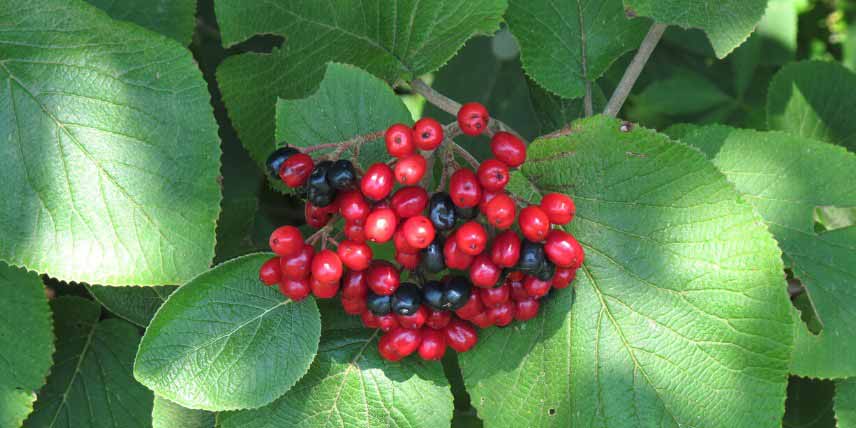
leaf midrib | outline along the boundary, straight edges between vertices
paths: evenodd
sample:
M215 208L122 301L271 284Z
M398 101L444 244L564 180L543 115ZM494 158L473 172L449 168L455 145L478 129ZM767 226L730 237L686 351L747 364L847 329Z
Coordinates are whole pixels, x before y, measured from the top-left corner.
M81 351L72 376L67 386L63 392L62 398L48 428L53 428L63 408L66 408L68 395L72 386L75 382L77 377L81 370L82 364L91 345L93 337L98 325L98 321L94 320L83 347Z

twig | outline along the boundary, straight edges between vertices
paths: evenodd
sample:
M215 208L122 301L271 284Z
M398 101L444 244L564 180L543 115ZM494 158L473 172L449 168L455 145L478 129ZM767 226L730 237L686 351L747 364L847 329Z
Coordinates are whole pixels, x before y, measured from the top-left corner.
M585 88L584 107L585 117L591 117L593 114L592 88L592 82L586 79Z
M667 27L668 26L664 24L654 23L643 40L639 49L624 74L608 103L603 113L608 116L615 117L621 109L641 72Z
M438 192L443 190L453 170L454 159L454 155L452 151L451 146L445 145L443 153L444 161L442 167L442 172L437 189Z
M354 146L359 147L363 144L380 138L384 136L385 130L384 130L356 136L348 140L332 143L327 143L299 148L303 153L310 153L321 150L336 148L336 150L332 153L337 157L350 148Z
M450 145L452 149L462 156L470 165L474 171L478 169L479 165L478 160L465 149L451 139L447 139L446 144Z
M333 227L335 219L331 219L328 224L323 227L315 232L311 235L305 241L307 244L314 245L317 240L322 237L326 236Z

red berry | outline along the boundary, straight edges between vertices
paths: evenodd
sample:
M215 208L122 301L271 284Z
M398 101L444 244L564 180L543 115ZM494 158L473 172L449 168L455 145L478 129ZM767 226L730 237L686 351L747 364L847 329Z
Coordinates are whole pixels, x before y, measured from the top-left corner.
M542 297L548 293L551 287L551 281L542 281L533 276L526 276L523 283L525 289L527 293L530 297L537 298Z
M557 289L561 289L565 288L572 283L575 278L576 274L576 269L562 268L557 268L552 281L552 287Z
M305 204L305 212L304 210L305 219L308 225L316 229L318 229L326 225L332 219L332 214L327 209L327 207L321 208L322 207L317 207L308 202Z
M509 301L511 293L511 287L507 284L503 284L496 287L484 289L480 291L480 299L483 305L489 308L496 307L501 304Z
M383 243L387 242L392 238L397 226L398 222L397 216L393 210L389 208L377 208L369 214L366 220L365 229L365 233L366 239L372 242Z
M511 323L514 319L515 304L509 301L506 301L488 310L488 315L496 326L503 327Z
M338 193L337 204L340 214L346 221L359 222L363 222L368 215L371 209L370 205L359 191L352 190Z
M527 292L522 281L511 281L506 283L510 286L511 298L516 301L520 301L530 299L530 297Z
M524 300L517 301L513 304L515 304L514 318L520 321L525 321L529 320L533 318L537 315L540 305L539 301L534 299L526 299Z
M434 240L435 234L435 230L432 222L427 217L419 215L408 219L404 224L402 228L403 234L408 243L415 248L422 249L427 247Z
M554 263L557 267L566 268L579 268L578 261L582 260L582 248L572 235L562 230L554 229L549 232L544 246L544 250L549 260Z
M462 319L469 319L484 311L484 308L481 302L479 294L478 289L473 289L467 302L460 308L455 311L456 315Z
M259 279L266 285L270 286L279 282L282 277L282 272L280 266L280 257L273 257L265 262L261 267L259 271Z
M295 226L282 226L273 231L270 236L269 243L271 250L278 255L287 257L297 254L302 248L304 244L301 232Z
M293 280L287 278L283 278L279 285L279 291L293 301L299 301L305 299L311 292L311 290L308 279Z
M321 280L312 276L309 281L312 293L317 298L324 299L328 299L336 296L340 286L339 281L334 281L330 282Z
M470 266L469 275L474 286L485 288L493 287L499 280L501 273L501 268L496 265L492 262L487 254L480 254L474 258L474 260Z
M525 275L523 272L519 271L513 271L508 274L507 279L509 281L523 281Z
M423 360L432 361L438 361L442 359L446 350L445 336L442 332L428 328L423 328L421 331L422 340L418 350L419 355Z
M394 168L394 175L396 180L403 185L414 185L419 183L425 175L427 167L427 163L425 158L419 154L413 154L402 158L396 164Z
M490 159L481 163L478 169L477 175L479 182L483 189L495 192L504 189L508 183L510 177L508 167L502 162L495 159Z
M374 260L367 271L367 282L369 287L375 294L382 295L392 295L398 287L400 283L400 275L397 269L391 263L381 260Z
M445 241L443 250L444 260L447 268L459 270L464 270L468 268L472 262L473 256L466 253L461 250L456 238L457 232L453 232Z
M294 256L281 258L280 262L281 270L283 277L293 280L299 280L308 278L310 273L311 264L315 254L314 248L310 245L304 244L301 250Z
M456 351L460 353L465 352L472 348L477 343L478 339L476 330L468 322L458 319L452 319L444 330L446 340L448 345Z
M521 140L511 133L505 132L497 132L491 140L491 151L496 159L504 163L509 167L514 168L518 167L524 163L526 158L526 146Z
M359 223L350 221L346 221L344 231L345 237L349 240L359 243L363 243L366 241L365 230L364 225Z
M489 115L487 110L482 104L475 102L471 102L463 105L458 112L457 117L458 124L462 132L467 135L474 136L479 135L486 130L489 122Z
M513 230L507 230L497 235L491 248L490 256L493 263L501 268L510 268L516 265L520 256L521 240Z
M405 357L410 355L416 351L421 343L422 339L420 330L400 328L396 328L381 337L378 343L378 348L383 358L392 361L398 361Z
M378 328L385 332L387 332L399 327L398 322L396 318L393 313L389 313L384 315L376 317L378 325Z
M366 328L372 329L376 329L380 327L379 321L377 316L369 310L366 310L360 314L361 321Z
M425 322L427 326L433 329L441 329L445 327L452 318L452 313L448 311L437 311L432 309L428 309L428 312L426 322Z
M344 274L341 285L342 289L342 297L351 300L365 300L368 293L367 273L363 271L349 271Z
M469 320L471 322L480 328L484 329L494 325L493 319L490 317L488 309L478 314L473 317Z
M393 346L391 337L384 335L378 342L378 352L382 358L388 361L397 362L404 358L404 357L398 354L397 349Z
M389 205L395 212L399 218L409 218L420 214L424 211L428 204L429 200L428 194L424 188L416 186L407 186L396 191L390 199Z
M425 117L416 122L413 127L413 135L415 144L418 149L428 151L436 149L442 142L444 138L444 131L442 125L434 119L429 117Z
M485 205L484 213L489 223L499 229L507 229L513 225L516 214L516 205L512 198L502 192Z
M394 177L393 172L389 166L384 163L374 163L367 169L360 182L360 190L364 196L375 201L379 201L387 197L393 188Z
M428 310L424 306L420 306L413 314L409 315L403 315L397 314L395 315L400 326L404 328L413 329L417 329L422 327L425 323L428 315Z
M406 252L396 251L395 258L396 262L400 264L402 268L412 270L416 269L419 265L420 259L420 254L417 252Z
M355 271L361 271L367 269L373 257L372 249L367 245L363 243L358 243L350 240L346 240L341 242L337 250L339 257L344 265L349 269Z
M551 223L559 225L564 225L569 223L573 219L575 212L575 205L572 199L566 195L558 193L547 193L542 199L540 206L547 215Z
M479 254L484 251L488 239L487 234L483 226L479 223L475 221L469 221L461 226L456 232L455 235L458 246L462 252L474 256Z
M396 252L403 253L415 253L420 250L409 244L404 234L403 225L397 229L393 236L393 241Z
M359 315L367 310L366 303L365 299L349 299L342 295L341 300L344 312L350 315Z
M309 155L302 153L298 153L288 158L281 166L279 172L280 177L285 184L292 188L299 187L306 183L314 167L314 162Z
M312 268L311 266L312 277L318 281L324 283L338 282L341 278L343 274L343 265L341 260L336 253L329 249L325 249L315 255L312 261Z
M539 207L534 205L530 205L521 210L518 222L522 233L525 238L534 242L540 242L544 240L550 230L550 222L545 212Z
M479 203L478 207L480 212L486 216L487 214L487 207L491 201L504 191L488 191L483 188L482 196Z
M454 204L462 208L469 208L477 206L481 199L482 190L475 173L471 170L466 168L462 168L453 173L449 182L449 194Z
M385 141L387 150L390 156L400 158L413 154L415 152L416 148L411 127L401 124L394 124L387 129L385 133Z

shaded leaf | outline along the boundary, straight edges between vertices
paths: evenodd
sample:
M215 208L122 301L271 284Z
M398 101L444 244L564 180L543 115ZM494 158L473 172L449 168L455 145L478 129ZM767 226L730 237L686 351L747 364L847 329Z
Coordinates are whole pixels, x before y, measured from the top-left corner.
M834 382L796 377L791 377L787 392L786 411L782 425L783 428L835 428L835 416L833 412L833 397L835 390Z
M834 408L837 421L837 428L851 428L856 427L856 380L852 379L836 381L835 388L835 403Z
M87 289L94 299L114 314L144 328L148 325L155 313L173 291L179 287L175 286L134 287L114 287L95 285L86 285Z
M152 428L215 428L215 414L207 411L188 409L156 395L154 402L152 417Z
M585 114L584 98L568 99L549 93L534 82L530 82L529 87L530 97L539 126L539 136L561 129L575 120L583 118ZM593 112L599 112L603 110L607 103L606 97L599 85L595 84L592 87L592 98Z
M105 11L112 18L131 22L174 39L186 46L190 44L196 23L196 0L85 0L89 3Z
M662 80L658 80L646 87L637 97L635 102L641 104L655 112L673 116L698 114L729 103L735 101L711 81L699 74L689 70L683 70L670 77Z

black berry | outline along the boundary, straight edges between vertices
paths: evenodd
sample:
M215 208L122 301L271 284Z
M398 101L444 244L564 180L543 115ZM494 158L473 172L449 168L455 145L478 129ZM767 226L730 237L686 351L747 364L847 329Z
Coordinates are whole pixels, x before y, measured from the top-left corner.
M369 310L376 315L380 316L388 314L391 312L391 306L392 296L386 296L378 295L370 291L369 291L366 302L366 305Z
M417 311L421 303L422 297L420 291L416 285L412 283L402 283L392 296L391 305L393 312L400 315L412 315Z
M421 265L424 270L429 273L436 273L440 272L446 268L443 250L445 240L442 235L438 234L428 247L421 250Z
M552 262L546 257L544 257L538 269L534 272L534 276L538 279L542 281L550 281L556 273L556 265Z
M472 286L470 282L463 276L453 276L448 279L444 285L444 291L445 309L454 311L466 304L470 297Z
M342 159L335 162L330 168L327 174L327 180L333 189L340 190L348 190L354 188L356 183L356 173L353 165L351 161Z
M456 218L455 207L450 196L444 192L438 192L431 196L429 203L429 218L436 229L441 231L450 230L454 227Z
M307 197L310 203L317 207L325 207L330 205L335 198L336 192L330 185L327 179L328 173L333 164L331 161L323 161L316 164L307 182Z
M298 149L286 146L277 149L270 155L266 161L266 164L269 175L275 180L279 180L279 170L283 163L292 155L299 153Z
M439 282L434 280L425 282L422 289L424 302L431 308L439 311L447 309L445 306L444 286Z
M518 259L517 269L526 273L535 273L540 268L545 257L543 246L540 244L524 239L521 247L519 261Z

